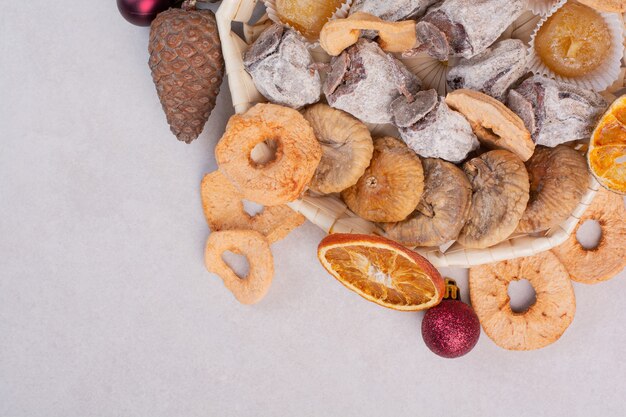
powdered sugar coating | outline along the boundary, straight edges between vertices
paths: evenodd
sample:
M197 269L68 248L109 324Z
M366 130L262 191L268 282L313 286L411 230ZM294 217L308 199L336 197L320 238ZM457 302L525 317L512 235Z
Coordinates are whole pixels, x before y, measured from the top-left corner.
M437 59L445 59L445 56L461 56L465 58L470 58L486 50L515 20L523 12L526 2L525 0L447 0L439 5L431 8L423 19L417 25L416 29L418 38L423 44L422 48Z
M524 122L536 144L550 147L554 147L562 143L582 139L587 139L591 133L599 116L603 113L607 106L606 102L599 94L568 83L561 82L545 77L536 75L526 80L518 87L509 92L507 104Z
M279 29L280 25L275 24L266 30L244 55L244 63L246 70L252 77L255 85L261 94L273 103L284 105L296 109L317 102L321 95L321 80L318 72L310 69L313 61L305 40L294 31L290 29Z
M324 91L330 106L346 111L361 120L368 123L391 123L392 119L391 103L402 94L400 90L405 90L413 94L419 91L422 81L413 74L398 60L382 51L378 44L365 39L360 39L357 43L332 60L331 65L332 71L329 75L324 85Z
M464 88L482 92L501 101L506 100L506 95L510 87L526 73L527 49L522 41L514 39L508 39L497 43L483 52L469 59L461 59L459 63L448 72L447 83L452 90Z
M398 128L402 138L413 151L425 158L438 158L455 163L463 161L469 153L479 147L479 143L471 128L470 124L461 114L450 109L445 102L443 97L439 97L437 106L421 120L409 128Z
M350 14L357 12L365 12L381 18L388 21L398 21L412 19L423 16L428 7L440 0L355 0L350 9Z

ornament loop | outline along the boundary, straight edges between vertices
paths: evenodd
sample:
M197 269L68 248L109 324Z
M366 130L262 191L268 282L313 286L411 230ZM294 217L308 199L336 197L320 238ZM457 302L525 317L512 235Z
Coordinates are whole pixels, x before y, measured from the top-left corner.
M451 278L445 278L444 283L445 281L445 288L444 299L455 300L459 300L460 302L460 292L455 280Z

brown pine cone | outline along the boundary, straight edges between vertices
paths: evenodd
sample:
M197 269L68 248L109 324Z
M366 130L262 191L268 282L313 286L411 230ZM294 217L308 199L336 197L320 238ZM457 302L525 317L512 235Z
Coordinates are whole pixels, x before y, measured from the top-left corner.
M200 135L215 105L224 73L224 64L215 16L211 10L194 10L170 9L159 14L151 26L149 46L150 59L149 64L158 95L172 131L180 141L190 143Z

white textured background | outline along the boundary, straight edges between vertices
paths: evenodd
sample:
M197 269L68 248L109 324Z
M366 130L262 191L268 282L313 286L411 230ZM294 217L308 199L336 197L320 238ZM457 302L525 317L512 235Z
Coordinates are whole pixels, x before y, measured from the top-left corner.
M201 209L198 189L202 175L216 168L212 150L232 112L226 87L201 138L191 145L179 144L169 132L147 67L147 29L130 26L118 14L114 1L48 1L4 2L0 11L0 417L75 416L445 416L625 416L626 275L598 286L575 285L578 308L573 324L558 343L539 351L518 353L501 350L483 334L473 353L454 361L437 358L423 345L419 330L421 314L395 313L366 302L346 290L321 270L314 253L322 233L309 223L273 247L277 272L269 296L256 307L239 306L218 278L204 271L203 248L208 232ZM464 290L467 286L463 271L453 271Z

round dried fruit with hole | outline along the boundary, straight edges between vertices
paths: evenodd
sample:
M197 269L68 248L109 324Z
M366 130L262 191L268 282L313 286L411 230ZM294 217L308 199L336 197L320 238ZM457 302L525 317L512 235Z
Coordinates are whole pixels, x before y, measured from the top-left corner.
M321 148L310 125L298 111L274 104L258 104L243 114L231 116L226 129L215 150L215 156L221 172L236 185L246 199L267 206L280 205L298 198L313 176L321 157ZM268 140L273 140L277 144L274 159L264 163L256 163L251 155L255 147Z
M552 250L564 265L569 273L572 280L586 284L594 284L609 280L618 274L626 265L626 213L622 196L610 192L604 189L600 189L591 204L585 212L573 232L565 242ZM576 234L580 226L589 220L594 220L599 223L602 235L598 244L595 248L587 249L578 242Z
M333 108L325 104L316 104L306 109L303 114L305 118L311 125L322 148L322 157L309 186L313 190L325 194L340 192L355 184L369 165L373 154L373 142L367 126L347 113Z
M453 164L437 159L422 159L425 178L425 185L421 200L413 213L405 220L395 223L384 223L382 226L388 237L406 246L438 246L455 239L463 227L468 217L470 208L472 192L470 183L464 173Z
M391 137L384 137L374 140L374 152L370 165L355 185L342 192L341 196L351 210L364 219L376 222L392 222L404 220L415 208L419 202L423 191L424 181L422 164L418 156L401 141Z
M523 162L514 154L508 151L500 150L495 150L486 153L465 163L463 168L472 186L473 191L471 207L469 217L457 240L464 246L468 248L485 248L496 244L508 238L516 228L525 210L529 197L529 177Z
M268 241L264 236L254 230L232 230L215 232L209 236L205 250L205 264L208 271L216 274L223 280L224 284L233 294L238 301L243 304L254 304L260 301L267 294L273 278L274 273L273 258ZM250 270L246 277L240 277L223 261L222 254L227 251L245 256L248 261Z
M203 178L201 185L201 195L204 214L211 231L232 230L253 230L257 231L266 237L271 244L287 236L291 231L304 223L305 219L301 214L297 213L285 205L265 207L262 212L252 216L245 211L243 201L243 196L220 171L214 171Z
M568 218L580 201L587 189L589 182L589 176L584 156L575 150L564 145L559 145L554 148L538 147L532 157L525 163L530 179L530 198L523 216L517 228L518 233L533 233L553 228Z
M470 268L469 275L469 284L471 303L486 334L500 347L510 350L532 350L544 347L558 340L572 322L574 317L576 306L574 291L565 268L551 252L544 252L534 256L499 262ZM511 310L508 286L512 281L527 279L534 288L536 295L536 302L523 313L517 313Z

